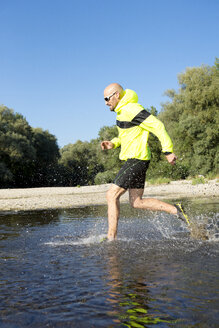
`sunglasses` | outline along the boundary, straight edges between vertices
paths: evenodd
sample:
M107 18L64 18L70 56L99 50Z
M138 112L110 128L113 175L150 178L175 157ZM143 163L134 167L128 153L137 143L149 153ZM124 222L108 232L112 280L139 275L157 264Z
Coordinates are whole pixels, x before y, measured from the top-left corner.
M104 99L107 103L110 99L117 91L115 92L111 95L109 96L104 98Z

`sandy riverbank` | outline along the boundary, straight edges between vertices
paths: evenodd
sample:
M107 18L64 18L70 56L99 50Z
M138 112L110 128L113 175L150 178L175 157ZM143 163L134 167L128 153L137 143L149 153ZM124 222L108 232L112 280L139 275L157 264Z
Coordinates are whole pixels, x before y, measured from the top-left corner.
M20 189L0 189L0 211L19 211L48 209L69 208L81 206L106 204L106 192L109 188L109 184L104 185L75 187L64 187L42 188ZM191 181L184 181L174 181L169 184L164 184L157 186L146 186L145 190L144 197L155 197L161 199L178 199L188 197L197 197L195 198L206 197L219 198L219 183L215 180L210 181L206 184L192 185ZM120 198L122 202L128 202L128 192Z

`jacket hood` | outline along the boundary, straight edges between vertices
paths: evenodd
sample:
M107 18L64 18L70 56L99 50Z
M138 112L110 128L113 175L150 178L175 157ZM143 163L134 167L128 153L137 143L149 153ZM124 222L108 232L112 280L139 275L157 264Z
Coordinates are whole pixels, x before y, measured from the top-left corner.
M130 103L137 103L138 101L138 97L135 91L128 89L127 89L122 92L122 97L116 107L114 111L117 113L121 110L122 107Z

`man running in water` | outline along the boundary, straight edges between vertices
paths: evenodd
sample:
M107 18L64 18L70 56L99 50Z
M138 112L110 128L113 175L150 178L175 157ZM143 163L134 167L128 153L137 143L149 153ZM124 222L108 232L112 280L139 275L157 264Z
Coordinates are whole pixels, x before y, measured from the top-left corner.
M129 189L129 198L131 206L135 208L157 211L164 211L168 213L178 215L184 222L190 223L187 216L183 211L181 204L172 205L153 198L143 198L145 179L151 156L150 150L148 144L149 131L156 135L161 143L163 152L167 160L171 165L175 164L177 158L173 152L173 147L172 142L164 127L163 123L144 109L138 102L138 96L134 91L129 89L123 90L122 86L117 83L112 83L105 88L104 93L104 99L107 106L113 111L117 113L116 123L119 132L118 137L114 138L110 141L106 140L101 142L101 146L102 150L109 149L113 149L121 146L121 149L119 158L126 161L122 168L121 168L107 194L108 210L108 240L114 240L117 235L117 231L120 207L120 197Z

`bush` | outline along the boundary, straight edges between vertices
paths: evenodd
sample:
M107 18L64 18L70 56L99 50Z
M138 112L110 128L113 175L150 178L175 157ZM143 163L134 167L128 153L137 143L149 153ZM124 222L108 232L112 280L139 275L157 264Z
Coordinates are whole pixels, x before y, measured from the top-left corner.
M206 177L209 181L210 180L219 179L219 174L212 172L211 172L207 174Z
M100 172L96 175L95 180L94 179L96 185L110 183L112 183L115 178L116 174L115 172L111 171L107 171L103 172Z
M207 183L206 182L204 177L202 176L197 176L199 177L195 177L192 181L192 185L203 184Z
M151 185L156 185L165 184L169 184L171 181L171 179L163 177L157 177L159 178L154 178L147 181L148 184Z
M179 180L184 179L188 176L189 172L188 168L184 165L183 164L178 162L173 166L168 163L165 158L165 160L164 160L159 161L155 166L153 162L151 167L149 167L147 174L147 180L150 179L155 179L159 177L170 178L168 179L175 180Z

